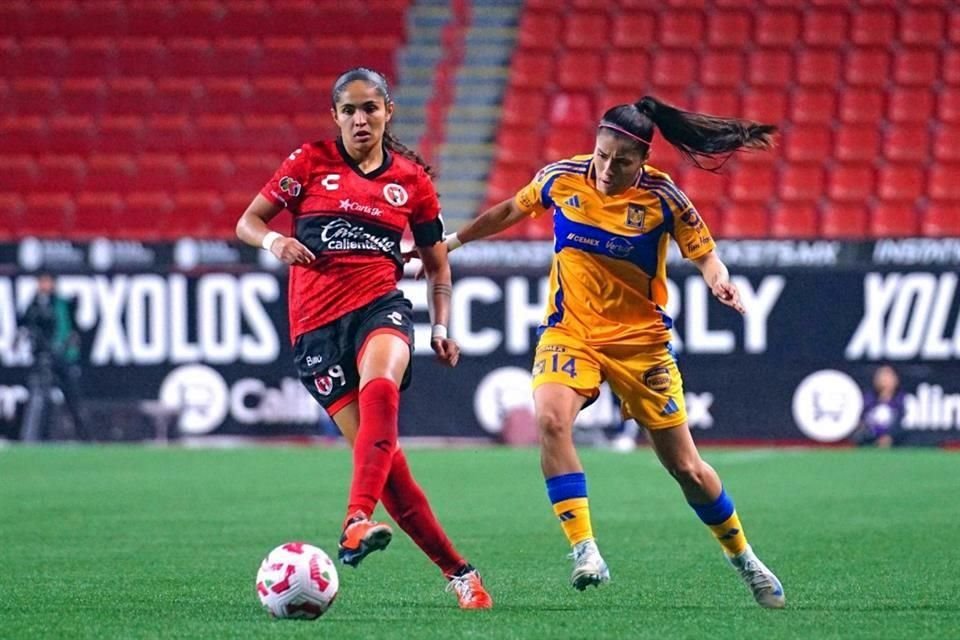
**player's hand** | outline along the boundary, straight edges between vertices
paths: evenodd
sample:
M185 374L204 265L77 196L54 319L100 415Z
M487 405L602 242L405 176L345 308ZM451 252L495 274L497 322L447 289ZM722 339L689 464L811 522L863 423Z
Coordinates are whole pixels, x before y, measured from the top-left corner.
M431 340L431 346L436 354L438 359L449 367L455 367L459 361L460 353L460 349L458 345L454 340L447 338L440 338L438 337Z
M414 259L419 260L420 256L418 251L415 247L407 251L402 252L401 256L405 264ZM425 276L425 271L422 262L420 267L415 275L415 280L422 280Z
M715 283L712 287L712 293L721 303L734 309L741 314L745 314L745 309L742 305L739 292L736 286L731 282L727 280L722 280Z
M305 265L313 262L316 258L312 252L295 238L291 237L282 237L275 240L270 247L271 253L278 259L288 265Z

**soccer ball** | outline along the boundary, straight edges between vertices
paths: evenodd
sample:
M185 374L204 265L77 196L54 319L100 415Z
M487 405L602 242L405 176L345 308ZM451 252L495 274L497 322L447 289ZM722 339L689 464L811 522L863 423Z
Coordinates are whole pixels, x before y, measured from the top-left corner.
M324 614L333 603L339 588L339 578L334 564L325 552L314 546L301 542L290 542L277 547L270 552L262 562L256 578L256 590L261 603L271 615L277 618L296 618L313 620Z

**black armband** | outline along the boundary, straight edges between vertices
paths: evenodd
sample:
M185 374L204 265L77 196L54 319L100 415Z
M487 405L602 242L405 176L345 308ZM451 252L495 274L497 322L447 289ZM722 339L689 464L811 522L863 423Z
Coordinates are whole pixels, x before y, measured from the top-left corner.
M444 232L443 223L439 217L426 223L412 225L412 230L416 246L421 247L429 247L443 240Z

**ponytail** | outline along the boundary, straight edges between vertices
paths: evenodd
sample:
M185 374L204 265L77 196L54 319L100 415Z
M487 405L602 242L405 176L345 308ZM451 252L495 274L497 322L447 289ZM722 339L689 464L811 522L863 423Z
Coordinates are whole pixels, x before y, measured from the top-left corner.
M384 132L383 138L385 146L391 151L421 166L429 177L436 178L436 175L431 165L428 164L420 154L408 147L397 139L390 129L389 123Z
M773 145L773 135L778 131L776 126L743 119L727 118L681 110L650 96L645 96L633 105L621 105L607 110L599 126L619 130L647 145L652 141L654 128L660 131L664 139L699 168L714 172L722 166L732 153L740 149L770 149ZM706 158L713 159L722 158L715 166L705 166L701 161Z

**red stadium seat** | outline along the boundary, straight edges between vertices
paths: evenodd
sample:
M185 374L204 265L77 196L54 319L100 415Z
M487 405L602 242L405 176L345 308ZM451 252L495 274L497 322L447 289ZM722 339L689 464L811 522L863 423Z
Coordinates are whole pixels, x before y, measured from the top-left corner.
M960 85L960 50L954 49L947 49L944 54L942 69L943 80L947 83L955 86Z
M19 56L16 66L13 70L14 75L30 77L45 76L64 76L70 49L62 38L40 37L38 38L24 38L20 41Z
M57 114L61 111L59 89L57 84L53 79L45 77L37 78L15 78L12 83L12 95L16 103L15 112L23 116L37 115L46 116Z
M212 78L203 83L202 89L205 93L202 100L198 101L197 106L202 112L210 114L234 113L247 113L250 109L251 100L253 95L253 88L245 77L224 77L222 78ZM274 108L282 108L278 102ZM195 86L199 83L191 83Z
M171 39L167 45L167 54L170 73L177 76L204 76L213 73L213 50L211 41L207 38L193 37L177 37Z
M699 74L701 84L706 87L715 87L736 88L741 85L744 74L744 60L739 51L730 51L714 50L700 55Z
M125 76L136 76L155 77L168 72L166 65L167 51L158 37L146 36L147 37L118 38L117 45L118 65L120 73Z
M764 205L756 204L734 203L724 211L722 222L720 226L721 237L728 238L766 238L769 234L769 215Z
M105 77L114 75L118 69L117 49L114 38L110 37L79 38L71 43L70 54L67 61L67 74L71 76L82 76ZM102 33L110 33L108 30Z
M562 39L565 46L572 49L594 49L599 50L606 47L606 41L609 31L609 26L606 14L589 11L570 14L565 20Z
M755 87L777 87L782 88L787 87L793 80L793 61L789 51L780 49L755 49L750 55L748 63L748 82Z
M940 90L937 102L937 118L942 121L948 123L960 123L960 87L944 86Z
M23 217L24 225L20 230L20 237L30 235L63 238L67 226L72 218L75 208L75 204L72 197L66 193L29 193L24 198L26 211Z
M695 82L697 75L697 60L695 55L687 50L660 50L653 58L652 82L657 88L664 87L687 87Z
M64 78L60 84L60 101L63 109L72 114L100 114L106 106L106 100L108 93L106 83L100 78Z
M829 239L862 239L868 236L868 227L869 215L867 209L862 205L854 203L838 203L826 208L822 215L822 236Z
M159 115L151 117L148 121L145 133L144 146L146 151L155 152L177 153L192 150L195 145L194 128L189 118L184 115Z
M260 33L264 29L268 29L274 33L283 33L292 25L304 25L313 24L324 18L320 14L320 6L312 0L271 0L266 24L256 33Z
M820 222L818 210L814 204L806 202L786 202L775 205L770 216L770 235L775 238L784 238L799 239L818 238Z
M86 175L86 165L82 158L76 155L57 154L40 156L37 160L37 164L40 177L47 176L56 176L55 188L60 191L78 192L83 188Z
M218 23L218 33L228 36L251 36L262 32L266 23L270 20L271 5L264 0L245 0L241 2L229 2L225 5L227 10Z
M283 116L266 116L255 115L243 117L238 141L234 147L239 150L250 149L257 149L267 153L273 152L279 155L286 153L300 144L300 135L296 132L288 119Z
M936 161L946 163L953 163L960 162L960 125L956 124L941 124L938 128L934 137L933 156Z
M640 91L644 86L650 65L649 58L645 52L631 50L627 51L621 50L614 50L607 54L605 61L604 83L608 87L630 88L635 91Z
M797 13L789 10L766 9L754 12L755 28L755 38L756 44L761 46L788 47L794 46L800 38L800 18Z
M871 166L862 164L845 164L835 166L828 175L828 194L833 200L843 203L863 203L873 195L874 173Z
M540 157L540 137L536 130L525 127L501 127L498 133L495 148L496 159L501 162L517 165L532 166L536 164Z
M928 186L929 196L935 200L960 201L960 163L956 164L934 164L929 173Z
M743 117L765 123L783 123L787 117L787 96L783 91L775 89L747 89L743 97Z
M883 152L885 157L891 161L922 163L928 159L930 147L930 137L926 124L921 125L915 124L893 124L887 127L884 138Z
M689 48L690 42L702 42L704 38L704 24L703 15L698 11L667 11L660 13L660 17L658 33L660 44L667 47Z
M924 194L925 182L923 169L913 164L887 164L878 171L878 194L881 199L887 201L903 201L913 203L920 199Z
M820 162L830 157L832 148L832 137L830 127L812 126L793 127L785 136L785 155L791 162Z
M896 40L896 13L891 10L882 8L874 9L860 9L852 12L852 23L850 35L854 44L861 46L867 45L885 47Z
M134 153L142 147L145 133L145 125L143 119L137 116L105 116L101 120L97 135L97 150L108 153Z
M299 78L310 74L322 66L317 60L323 60L324 56L314 56L313 48L304 37L265 37L263 45L262 58L258 66L258 72L263 76Z
M128 11L127 22L127 33L132 36L156 36L169 37L178 33L176 4L172 3L158 3L147 1L126 2Z
M823 170L820 165L808 165L794 164L784 168L780 175L779 192L781 200L789 202L816 202L824 194L824 183Z
M740 90L703 89L696 94L693 108L698 112L717 115L741 114Z
M45 119L39 116L8 116L0 120L0 138L5 153L35 153L42 152L47 148L48 128Z
M870 217L869 232L871 236L876 238L891 237L910 237L918 235L919 227L919 221L913 203L905 202L881 202L872 209Z
M727 177L695 168L691 168L686 171L678 181L682 186L684 192L696 206L702 208L711 207L722 200L725 196L727 185Z
M948 22L948 39L951 44L960 44L960 13L954 11L949 13Z
M69 227L70 235L86 239L94 237L104 237L112 235L117 230L121 212L123 208L123 201L121 195L115 192L82 192L75 198L76 206Z
M803 39L806 45L817 47L838 47L846 43L848 39L848 19L846 13L839 11L827 9L815 9L804 12L803 22Z
M935 98L934 92L928 87L897 87L889 92L888 117L892 122L925 124L933 118Z
M582 126L570 128L552 128L548 130L544 143L543 157L550 162L581 154L591 153L594 146L595 137L592 127L588 128Z
M922 218L921 225L921 231L924 236L935 237L960 237L960 202L952 202L940 203L934 202L929 205Z
M243 128L239 117L232 115L217 115L209 114L198 117L195 122L196 130L195 134L196 148L201 149L208 149L222 151L242 151L248 149L247 141L243 134Z
M119 219L118 228L114 235L121 238L145 240L157 240L163 238L165 225L174 208L174 203L167 193L161 192L139 192L130 194L126 199L125 208Z
M548 119L551 126L568 127L582 127L585 123L594 122L600 117L595 111L590 96L582 93L556 93L552 98L550 102Z
M301 89L301 83L291 78L257 78L252 84L252 92L249 98L249 105L245 108L254 113L279 115L305 111L315 108L317 103L306 100L304 93ZM324 91L329 101L329 92L333 82L324 82Z
M843 162L856 162L871 163L878 157L879 153L881 136L878 127L869 125L848 125L838 128L835 134L834 153L837 159Z
M198 77L165 77L156 80L155 112L173 115L182 114L194 114L200 110L202 105L206 104L204 89L204 82Z
M750 13L743 11L717 11L712 13L707 21L707 43L713 48L730 48L742 50L752 43L751 36L752 21Z
M219 77L244 75L252 77L257 75L257 69L263 57L263 52L258 38L248 37L241 38L216 38L213 43L213 51L212 72ZM277 76L284 77L282 72Z
M916 86L928 86L939 79L941 69L938 51L934 49L904 49L898 53L894 60L894 68L893 79L900 84Z
M595 52L567 50L560 54L555 75L558 88L567 91L574 91L591 90L595 88L602 82L603 74L603 56L599 53Z
M174 211L169 217L174 232L178 234L184 234L204 237L210 233L210 220L219 216L225 206L216 191L200 190L192 190L174 193Z
M828 124L833 123L836 106L836 99L834 93L820 88L813 89L805 88L799 88L793 94L791 100L791 120L797 124Z
M510 84L515 87L534 89L546 89L553 81L554 57L550 52L542 51L516 50L512 61L510 77Z
M625 104L632 104L641 98L642 94L640 88L620 88L615 87L603 89L597 92L597 111L601 114L608 109L614 106Z
M17 192L26 193L32 190L39 175L37 164L30 155L22 154L13 155L4 154L0 156L0 192Z
M231 186L231 182L234 172L234 168L229 156L222 153L206 153L191 154L185 157L183 163L186 173L188 187L200 190L225 189Z
M19 72L20 45L17 39L13 37L0 36L0 78L8 78L12 77ZM2 17L0 15L0 25L4 24ZM4 5L0 4L0 12L2 12Z
M104 103L107 111L114 114L139 114L143 112L144 105L152 104L155 92L154 84L150 79L143 77L120 77L109 80L107 84L109 99Z
M85 190L127 192L136 187L136 165L129 155L117 154L107 155L101 154L94 154L87 159L86 166Z
M517 44L519 48L528 49L541 49L550 51L554 49L561 36L562 25L561 16L555 13L524 12L519 25Z
M501 126L512 126L535 127L543 120L543 114L547 112L548 99L544 92L536 90L526 90L514 87L507 90L504 100L501 118Z
M945 42L945 22L943 13L938 9L908 9L900 13L900 41L908 45L918 45L939 47Z
M23 217L26 210L26 205L19 193L8 193L0 192L0 211L4 211L4 215L0 217L0 240L6 242L17 240L22 236L23 230ZM0 177L0 181L4 178Z
M729 194L736 203L765 203L772 199L776 183L775 173L772 167L760 165L752 166L750 171L739 171L732 176L730 185Z
M96 129L93 118L86 116L63 115L54 117L49 120L49 149L55 152L61 152L88 153L94 149L96 138Z
M179 27L177 33L186 36L206 36L210 34L218 33L220 26L220 21L223 14L223 6L219 3L212 0L193 0L190 2L177 5L176 25Z
M890 62L888 54L884 49L855 49L848 52L844 68L844 75L847 83L857 86L869 86L882 87L888 82L890 75Z
M795 76L799 83L806 86L823 87L836 87L842 80L841 68L841 61L839 53L833 50L804 49L799 52L796 59Z
M649 47L650 43L656 41L657 26L655 14L648 11L641 12L626 12L619 15L612 23L612 44L619 49L627 49L631 48L642 49Z
M523 165L504 164L498 163L491 173L491 178L488 186L487 195L492 202L497 203L512 197L523 187L532 180L533 174L527 166Z
M845 123L870 124L875 124L883 118L884 110L884 95L881 90L873 88L848 87L840 93L840 107L839 112L840 120Z
M180 187L186 176L185 169L179 157L174 154L144 154L138 158L138 178L137 185L139 189L171 192Z

